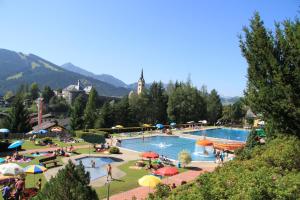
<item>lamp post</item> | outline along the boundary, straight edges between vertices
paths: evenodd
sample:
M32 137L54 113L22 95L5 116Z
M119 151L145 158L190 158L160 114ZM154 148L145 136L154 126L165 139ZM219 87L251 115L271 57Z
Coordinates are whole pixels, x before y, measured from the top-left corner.
M107 187L107 200L109 200L110 194L110 182L112 181L108 180L108 176L107 178L107 183L106 181Z

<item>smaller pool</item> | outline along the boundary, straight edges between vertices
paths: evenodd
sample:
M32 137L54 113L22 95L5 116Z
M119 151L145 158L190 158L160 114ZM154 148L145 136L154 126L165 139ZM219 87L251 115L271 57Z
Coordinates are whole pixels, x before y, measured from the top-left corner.
M79 164L81 161L84 166L86 171L88 171L90 174L91 181L107 175L106 169L106 165L115 161L110 158L106 157L96 157L88 156L90 157L85 157L74 160L76 161L76 164ZM95 166L93 169L92 165L92 162L95 162Z
M249 134L249 132L248 130L236 129L224 128L221 128L217 129L213 129L203 130L191 132L187 132L187 134L197 135L202 136L206 135L207 137L220 138L230 140L242 141L244 142L246 141Z
M31 156L37 157L41 156L45 156L52 155L52 153L46 152L40 152L38 153L32 153Z

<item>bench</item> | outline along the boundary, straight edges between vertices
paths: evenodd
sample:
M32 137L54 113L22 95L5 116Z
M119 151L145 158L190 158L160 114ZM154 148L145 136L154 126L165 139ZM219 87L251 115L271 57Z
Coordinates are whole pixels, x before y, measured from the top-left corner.
M53 156L45 158L39 160L39 163L46 167L47 164L49 164L53 163L55 167L56 165L57 167L58 160L56 160L56 156Z

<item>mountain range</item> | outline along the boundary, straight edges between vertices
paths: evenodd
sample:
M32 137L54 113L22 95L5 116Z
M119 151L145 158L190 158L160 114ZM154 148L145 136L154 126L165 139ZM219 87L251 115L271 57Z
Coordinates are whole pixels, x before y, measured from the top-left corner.
M78 83L77 82L78 79L85 85L92 85L98 91L99 95L108 96L123 96L129 93L131 91L127 88L117 86L100 80L93 77L74 72L74 71L65 69L47 60L33 54L26 54L18 52L8 50L4 49L0 49L0 94L4 94L8 90L16 91L21 84L31 84L36 82L41 88L48 85L54 89L63 88L67 87L69 85Z

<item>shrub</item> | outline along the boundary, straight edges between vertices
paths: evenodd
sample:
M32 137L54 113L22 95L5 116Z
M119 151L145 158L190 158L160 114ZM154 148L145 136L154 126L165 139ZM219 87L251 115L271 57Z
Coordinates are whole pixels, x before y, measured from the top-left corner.
M52 144L53 143L52 138L48 137L46 137L42 139L42 142L46 144Z
M114 147L110 147L109 152L109 153L114 154L119 154L120 153L120 149L118 147L112 146Z
M104 143L105 141L105 139L103 135L102 134L92 133L82 133L81 136L81 138L85 141L89 143L97 144Z
M190 163L191 163L192 159L190 153L186 150L182 150L178 155L178 159L179 161L184 167Z
M169 186L166 184L165 184L160 183L156 185L154 194L153 195L149 195L149 199L160 199L160 198L164 199L165 196L166 198L169 194L171 190Z

